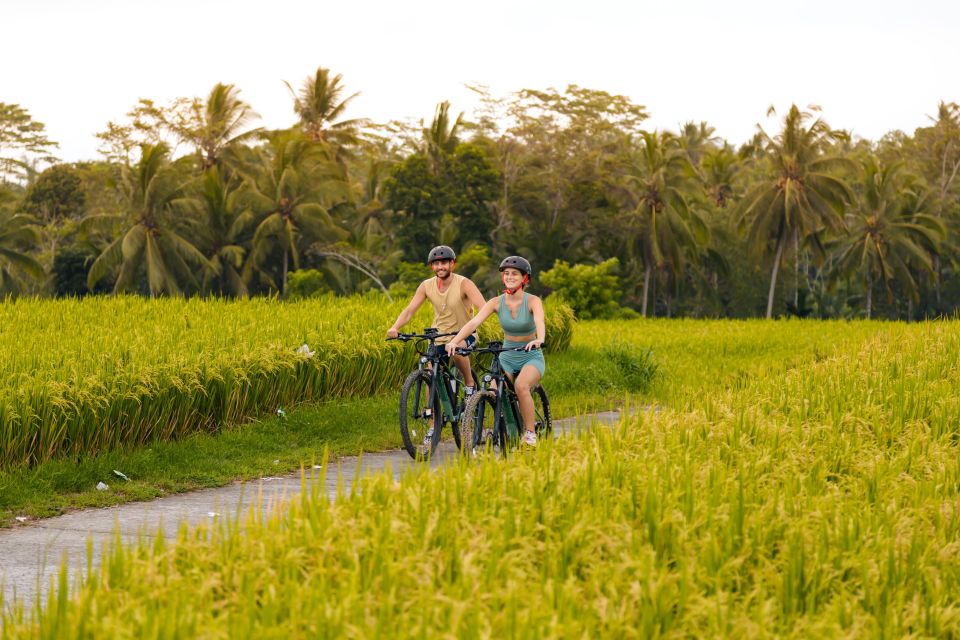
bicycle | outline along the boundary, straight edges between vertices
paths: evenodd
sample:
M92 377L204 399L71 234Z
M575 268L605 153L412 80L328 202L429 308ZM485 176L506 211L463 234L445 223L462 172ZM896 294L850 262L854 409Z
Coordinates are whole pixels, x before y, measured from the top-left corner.
M405 450L415 459L430 459L440 442L444 424L449 421L457 448L461 447L461 435L459 425L463 407L463 380L458 368L451 367L443 345L435 343L438 338L456 335L453 333L440 333L434 328L426 328L421 334L411 333L399 333L397 337L386 340L416 341L416 349L420 356L417 368L407 376L402 387L399 407L400 413L400 432ZM430 439L429 447L423 444L428 435ZM422 343L428 343L425 349Z
M500 365L498 355L504 351L522 351L525 347L503 348L501 342L495 341L482 348L457 348L457 354L463 355L491 353L493 357L489 371L483 376L476 392L467 399L460 426L462 442L461 451L464 455L475 456L488 450L497 451L505 458L509 446L517 446L520 434L521 422L518 399L512 383ZM548 396L542 385L538 385L531 391L535 409L535 428L538 438L552 435L552 421Z

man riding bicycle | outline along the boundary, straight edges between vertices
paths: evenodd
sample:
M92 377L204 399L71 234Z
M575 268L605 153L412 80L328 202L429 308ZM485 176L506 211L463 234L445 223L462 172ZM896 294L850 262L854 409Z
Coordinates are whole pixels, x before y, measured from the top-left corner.
M387 331L388 338L396 338L400 329L410 320L425 300L430 300L434 310L433 326L441 333L456 333L470 321L476 311L484 306L485 300L477 287L470 279L453 272L456 264L456 254L448 245L435 246L429 253L427 260L436 277L424 280L418 287L407 307L400 313L395 322ZM454 355L451 360L463 376L466 395L471 394L475 387L469 357ZM449 336L440 338L436 341L442 344L450 340Z

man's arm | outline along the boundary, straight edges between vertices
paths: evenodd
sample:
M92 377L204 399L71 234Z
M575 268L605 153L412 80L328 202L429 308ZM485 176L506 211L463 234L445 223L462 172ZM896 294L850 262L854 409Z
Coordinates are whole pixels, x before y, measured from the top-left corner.
M464 278L461 288L463 294L474 308L476 313L483 308L486 301L476 285L469 278Z
M426 299L426 295L422 282L417 289L409 304L401 312L392 326L387 331L387 336L391 338L396 338L400 329L410 320Z

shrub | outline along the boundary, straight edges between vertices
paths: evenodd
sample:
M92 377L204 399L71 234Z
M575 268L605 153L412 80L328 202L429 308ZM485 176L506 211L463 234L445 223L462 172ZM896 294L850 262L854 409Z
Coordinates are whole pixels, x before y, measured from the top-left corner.
M424 279L429 278L432 272L428 266L423 263L407 262L400 262L396 268L396 279L393 283L389 285L388 289L392 297L399 300L411 297L414 293L419 285Z
M332 292L326 282L325 275L314 269L291 271L288 276L287 295L290 300L300 300L319 296Z
M572 266L563 261L556 261L553 267L540 275L541 282L555 291L551 296L558 295L572 308L578 319L603 319L615 317L622 310L618 302L621 296L620 281L616 274L619 264L615 257L595 265L578 264Z
M615 338L611 343L602 349L603 356L616 366L623 381L624 387L631 391L640 392L647 392L660 374L658 364L654 361L652 348L643 349Z

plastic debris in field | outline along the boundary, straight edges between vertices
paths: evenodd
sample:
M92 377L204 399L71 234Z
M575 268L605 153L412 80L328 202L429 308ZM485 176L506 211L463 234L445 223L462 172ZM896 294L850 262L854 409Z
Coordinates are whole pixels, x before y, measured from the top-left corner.
M299 347L296 352L298 355L302 355L309 359L315 357L315 351L310 350L310 349L306 343L305 343Z

